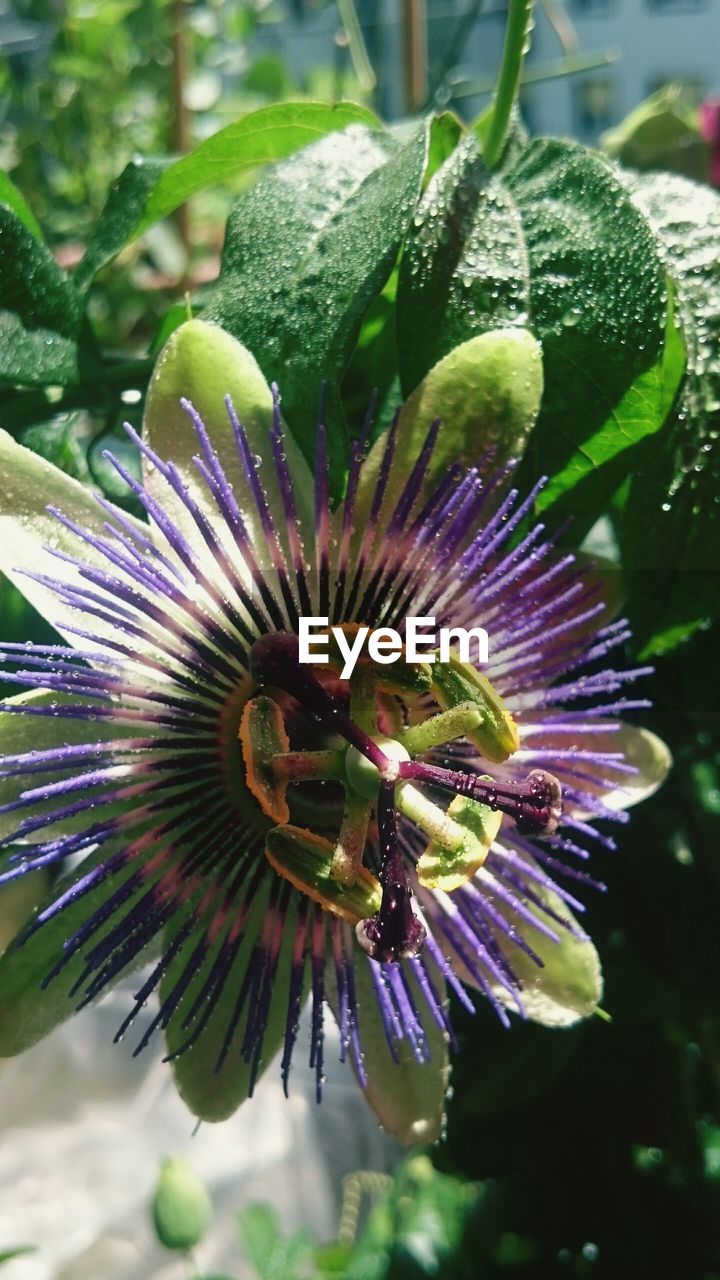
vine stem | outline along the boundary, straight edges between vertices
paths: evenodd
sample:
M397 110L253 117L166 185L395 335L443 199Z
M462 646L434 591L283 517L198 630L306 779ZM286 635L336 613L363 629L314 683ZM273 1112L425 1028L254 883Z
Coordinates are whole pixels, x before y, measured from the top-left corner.
M512 109L518 92L524 59L528 45L528 37L532 22L533 0L510 0L506 33L499 79L483 149L483 156L488 167L493 168L501 157L510 122Z

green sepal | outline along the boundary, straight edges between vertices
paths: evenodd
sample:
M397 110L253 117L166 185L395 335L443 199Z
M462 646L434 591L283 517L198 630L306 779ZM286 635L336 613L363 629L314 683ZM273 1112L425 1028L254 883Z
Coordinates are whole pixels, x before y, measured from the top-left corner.
M438 361L404 403L398 418L393 464L379 524L384 525L395 508L400 493L420 453L433 420L440 419L442 424L421 492L421 501L433 492L439 480L454 463L469 467L481 462L486 451L493 447L495 463L521 454L538 415L543 391L542 349L527 329L497 329L469 339ZM363 530L371 505L387 440L384 435L376 441L365 464L358 489L356 529Z
M387 1029L380 1011L372 970L373 962L353 943L353 967L364 1076L359 1081L368 1102L386 1132L405 1146L434 1143L442 1136L445 1122L445 1105L449 1081L448 1036L423 1009L424 1039L428 1060L418 1061L411 1042L406 1037L389 1048ZM329 959L326 966L326 989L328 1001L335 1015L339 1016L340 1000L334 963ZM424 1003L411 968L407 966L405 974L412 999L420 1009ZM432 981L437 991L445 993L442 975L432 966Z
M558 927L551 918L549 922L557 935L557 941L523 923L522 933L541 965L513 942L502 942L502 949L521 985L520 1000L525 1017L547 1027L569 1027L595 1013L603 995L602 971L598 954L590 938L585 935L562 899L548 887L535 887L534 891L539 904L567 923ZM493 983L493 991L498 1000L512 1011L516 1010L517 1000L500 984ZM513 918L511 912L496 900L496 907L511 925ZM548 922L540 909L534 914ZM487 881L487 890L491 892L491 880Z
M257 1011L247 1001L227 1052L222 1057L228 1030L237 1017L238 1002L245 978L268 917L268 883L257 893L242 931L240 946L212 1010L196 1040L192 1039L195 1023L183 1026L189 1011L210 980L229 930L235 927L233 920L220 932L187 987L165 1030L166 1041L177 1090L189 1110L200 1119L212 1123L224 1121L251 1095L255 1082L270 1064L283 1042L286 1026L291 970L297 925L297 901L293 896L288 906L261 1047L248 1053L243 1044L249 1021ZM183 975L193 943L189 942L171 961L163 977L160 990L161 1002L168 999ZM166 932L165 947L169 945L182 922L178 921ZM297 996L301 1007L304 989L302 984Z
M197 435L180 401L183 397L190 401L202 419L220 462L233 490L260 559L267 540L254 504L225 403L228 394L245 431L251 453L263 460L262 480L271 513L282 536L286 521L278 479L270 459L270 433L273 417L273 394L250 350L219 326L199 319L191 319L174 331L159 355L148 390L143 425L143 438L162 458L175 464L194 498L209 512L206 487L193 461L199 447ZM310 498L313 490L311 473L290 433L285 431L283 448L293 481L298 513L305 532L312 529ZM198 532L184 504L173 494L155 468L145 464L145 483L190 539L198 540Z
M19 932L34 911L47 896L51 881L47 869L27 873L17 880L6 883L0 887L0 956L4 952L12 940ZM0 870L4 872L7 868L6 858L0 855Z
M334 843L308 830L289 825L274 828L267 834L265 850L268 860L275 870L304 894L320 904L326 910L352 923L373 915L379 910L382 896L379 883L364 867L360 867L356 881L349 882L332 874L336 851Z
M160 1243L167 1249L187 1250L197 1245L203 1237L212 1220L212 1207L206 1188L192 1168L181 1157L169 1157L163 1162L152 1205L153 1224Z
M477 727L468 731L467 736L478 749L482 756L496 763L502 763L519 748L519 739L516 725L503 700L486 677L482 676L472 665L461 661L451 653L449 662L445 663L437 660L433 666L433 691L439 703L446 709L464 702L472 702L482 714L482 720Z
M501 826L502 814L479 802L465 796L455 796L448 808L447 814L468 833L465 843L459 848L449 849L436 840L431 841L419 860L417 866L418 879L422 887L450 892L460 887L476 874L485 861Z
M67 706L86 706L92 710L94 700L66 693L32 690L7 699L6 706L27 707L28 711L0 711L0 760L8 756L72 745L138 736L137 722L123 724L114 718L87 720L75 719L64 710ZM27 771L0 778L0 806L4 807L17 801L27 791L59 782L67 778L67 770L61 766L34 776ZM55 796L44 800L33 800L33 805L0 813L0 838L12 837L23 819L35 819L62 809L62 797ZM104 800L105 792L130 783L130 777L103 788L90 788L74 793L74 800L93 798L92 820L111 818L124 811L123 801L114 801L111 794ZM89 823L88 811L83 810L42 827L27 837L32 844L83 830ZM53 715L33 715L33 710L52 709Z
M86 969L85 954L89 947L81 948L45 987L44 982L62 956L65 942L102 908L112 892L121 887L137 868L137 863L129 862L109 882L103 879L91 890L67 904L64 909L44 923L21 944L12 943L0 958L0 1058L13 1056L26 1050L75 1013L83 995L82 988L74 995L69 994ZM112 858L120 844L120 840L104 845L86 858L74 872L61 880L39 909L45 909L75 883L79 883L91 870ZM100 941L118 922L114 916L100 925L93 937L92 945ZM131 966L118 974L116 981L147 961L148 951L136 956ZM128 899L127 911L136 905L146 888L142 883Z

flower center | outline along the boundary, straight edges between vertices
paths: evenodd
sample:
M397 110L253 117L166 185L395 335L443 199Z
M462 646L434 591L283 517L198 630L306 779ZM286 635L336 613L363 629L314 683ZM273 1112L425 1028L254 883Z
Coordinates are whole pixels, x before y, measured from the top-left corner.
M410 754L399 740L380 735L373 735L372 740L381 750L387 761L382 770L366 755L353 746L349 747L345 754L345 773L348 785L360 795L369 800L376 800L381 781L394 783L400 775L400 765L411 760Z
M246 704L239 731L247 786L274 825L266 837L266 855L277 872L329 911L355 924L360 944L375 960L390 961L420 952L426 930L413 911L411 878L424 887L452 891L476 873L487 857L505 814L522 830L541 836L553 833L561 817L561 785L550 775L536 769L524 781L506 782L480 771L480 760L503 763L520 745L514 721L494 687L472 667L453 658L447 663L395 663L392 670L368 659L359 663L349 680L341 680L333 665L315 668L300 663L297 636L281 633L264 636L251 650L251 675L259 690ZM418 757L465 738L479 756L478 768L451 769ZM396 817L398 811L430 839L419 860L401 847ZM294 821L296 783L314 788L313 831ZM435 800L442 790L454 795L446 811ZM345 796L339 818L336 802Z

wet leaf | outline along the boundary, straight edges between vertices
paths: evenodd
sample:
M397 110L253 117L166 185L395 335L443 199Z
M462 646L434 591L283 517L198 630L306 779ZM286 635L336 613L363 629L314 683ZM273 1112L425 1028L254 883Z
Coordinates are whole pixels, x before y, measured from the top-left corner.
M326 420L333 473L338 483L346 462L347 432L338 386L354 347L363 316L390 274L417 199L426 160L427 132L424 126L403 146L390 137L355 126L341 134L334 134L267 172L236 204L229 221L220 278L205 314L248 345L267 378L280 382L285 419L308 459L312 460L321 386L327 384Z
M348 102L333 104L310 102L272 104L250 113L215 133L165 171L150 195L133 235L138 235L203 189L235 178L253 168L279 160L312 143L324 135L339 131L358 123L371 128L379 126L379 121L367 108Z
M42 232L32 211L21 193L5 173L0 172L0 204L6 205L20 220L38 241L43 241Z
M83 314L80 299L73 285L57 265L48 250L8 206L0 205L0 381L35 386L76 383L95 366L88 342L79 343L83 325Z
M676 285L678 315L687 349L687 371L678 403L658 446L647 444L634 469L621 524L620 540L630 584L630 615L644 654L669 650L720 609L720 585L717 572L717 549L720 544L720 264L717 247L720 230L720 197L712 190L677 176L651 174L626 178L634 201L657 235L668 272Z
M486 170L473 136L467 136L435 175L422 199L410 230L401 265L397 306L398 353L403 391L408 395L440 359L466 340L489 329L526 323L529 303L528 266L519 214L513 200L500 181Z
M356 123L380 127L377 118L365 108L351 103L330 104L302 102L271 105L247 114L203 141L187 155L173 162L169 159L132 159L111 188L106 205L89 238L85 254L75 272L75 281L79 289L86 288L100 269L116 256L123 247L199 192L235 178L252 169L284 157L324 135Z
M638 379L657 364L665 338L666 312L665 270L652 232L609 165L598 156L576 143L542 139L530 142L505 168L503 180L519 211L528 257L530 277L530 327L543 344L545 390L540 416L529 445L519 487L524 488L537 474L564 475L572 484L563 503L557 491L552 509L558 522L570 513L574 518L572 538L577 540L606 507L607 494L598 489L579 498L573 461L591 441L595 454L616 434L618 412L629 409L624 399Z
M134 237L150 196L169 162L136 159L128 164L110 189L105 206L87 241L85 253L74 273L74 282L77 288L82 290L88 287L99 270L116 256L126 243Z
M575 514L576 510L584 509L594 516L606 506L619 486L636 463L639 446L662 430L675 401L685 372L685 351L681 333L671 304L668 309L665 342L654 364L638 376L594 434L580 443L560 472L552 473L537 502L537 510ZM589 523L586 515L582 524Z

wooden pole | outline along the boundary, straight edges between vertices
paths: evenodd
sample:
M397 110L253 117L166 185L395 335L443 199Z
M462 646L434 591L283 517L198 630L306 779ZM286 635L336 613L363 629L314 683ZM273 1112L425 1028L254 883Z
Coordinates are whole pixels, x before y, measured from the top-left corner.
M425 0L402 0L402 10L405 86L405 105L407 114L414 114L423 106L427 96L428 62L427 45L427 17Z

